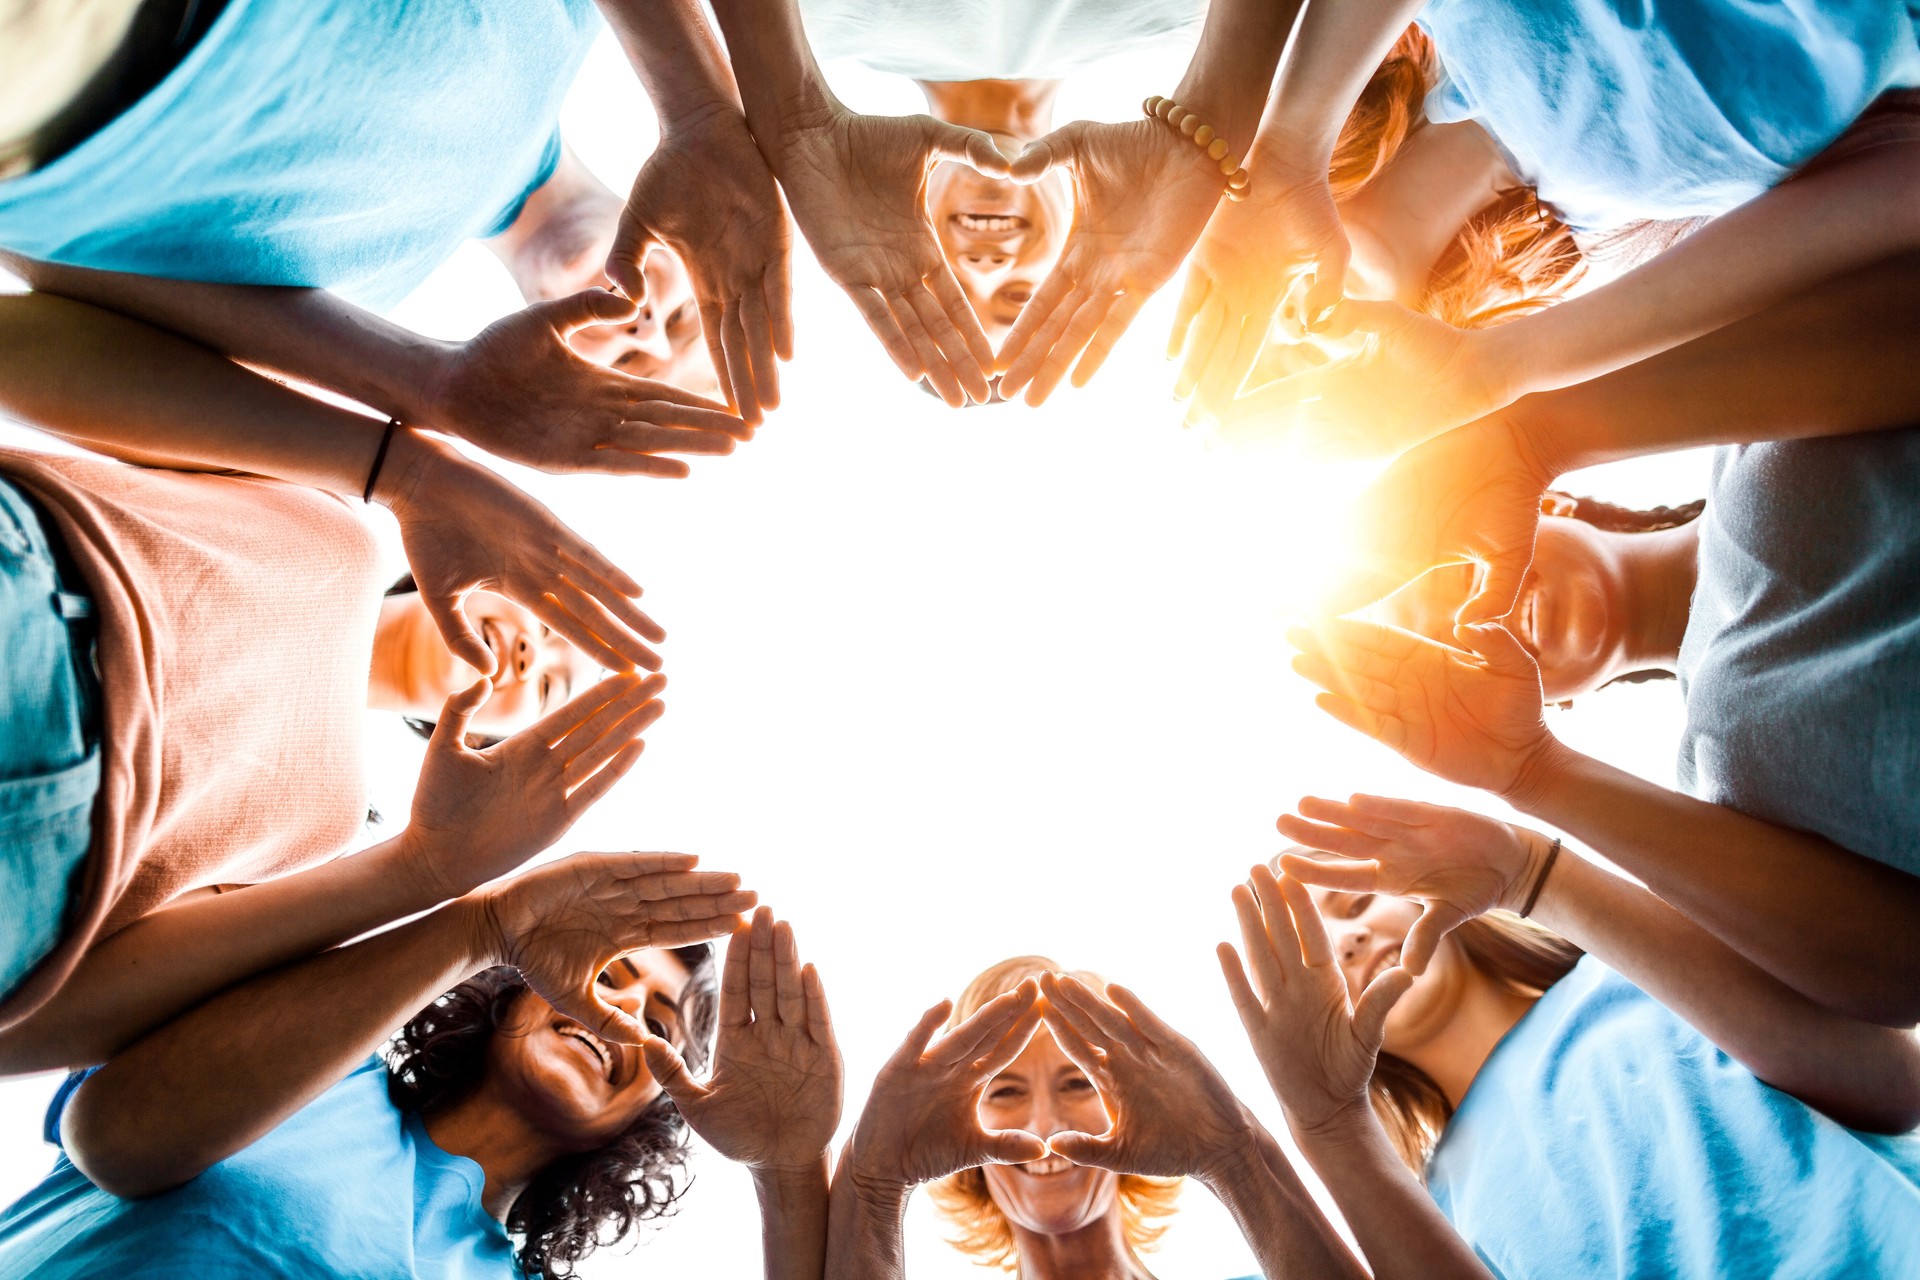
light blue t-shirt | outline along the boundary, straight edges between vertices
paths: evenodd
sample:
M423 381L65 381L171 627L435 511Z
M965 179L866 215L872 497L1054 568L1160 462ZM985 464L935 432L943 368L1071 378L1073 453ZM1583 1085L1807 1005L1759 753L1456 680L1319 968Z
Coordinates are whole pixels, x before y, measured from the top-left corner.
M1535 187L1541 200L1577 231L1607 231L1640 220L1716 216L1760 194L1830 144L1881 92L1920 84L1920 45L1915 36L1916 10L1900 0L1533 0L1432 0L1419 19L1433 37L1446 77L1427 100L1427 116L1438 122L1477 120L1503 147L1516 174Z
M199 281L323 287L365 306L386 308L410 292L464 240L503 231L558 162L558 109L600 24L591 0L406 0L232 0L198 44L171 74L119 118L47 167L0 184L0 245L30 258L89 268Z
M808 43L820 61L847 57L873 69L936 82L988 79L1060 79L1111 56L1170 41L1192 44L1204 20L1205 0L799 0Z
M517 1280L511 1240L482 1206L484 1176L479 1164L437 1148L417 1118L400 1112L387 1098L387 1071L377 1058L369 1061L257 1142L170 1193L132 1202L99 1191L62 1155L48 1178L0 1215L0 1275L12 1280L288 1280L330 1277L367 1280Z
M1761 1082L1668 1009L1590 956L1548 991L1497 1046L1450 1121L1428 1167L1429 1190L1442 1211L1497 1276L1562 1280L1725 1280L1739 1276L1777 1280L1907 1280L1920 1274L1920 1134L1889 1138L1853 1132Z
M1920 876L1920 428L1726 447L1716 455L1708 504L1700 520L1698 578L1678 665L1688 713L1677 765L1680 783L1695 796L1780 825L1816 833L1847 849Z

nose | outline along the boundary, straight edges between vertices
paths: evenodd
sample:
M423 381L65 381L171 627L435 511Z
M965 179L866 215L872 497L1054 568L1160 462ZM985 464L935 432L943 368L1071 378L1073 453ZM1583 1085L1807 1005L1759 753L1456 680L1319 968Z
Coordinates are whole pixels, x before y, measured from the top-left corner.
M637 1018L646 1001L646 991L640 986L634 985L619 988L604 994L603 998L630 1017Z
M963 268L974 274L985 276L997 275L1009 269L1014 260L1013 255L1001 250L986 248L974 248L959 253L959 259Z
M1370 940L1370 930L1364 923L1350 922L1343 928L1339 940L1340 959L1344 963L1350 963L1358 958Z

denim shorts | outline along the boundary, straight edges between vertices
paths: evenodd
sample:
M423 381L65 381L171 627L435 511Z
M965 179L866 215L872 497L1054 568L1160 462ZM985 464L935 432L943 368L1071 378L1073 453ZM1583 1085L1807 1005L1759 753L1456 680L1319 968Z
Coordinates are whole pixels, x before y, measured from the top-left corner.
M0 479L0 796L0 999L54 949L65 928L91 840L94 802L100 785L100 688L95 659L96 625L92 601L35 505L16 487Z

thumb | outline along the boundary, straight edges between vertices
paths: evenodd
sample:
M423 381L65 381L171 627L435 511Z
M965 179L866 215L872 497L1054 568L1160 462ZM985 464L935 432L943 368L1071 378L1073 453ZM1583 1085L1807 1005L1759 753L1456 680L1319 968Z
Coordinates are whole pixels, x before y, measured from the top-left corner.
M449 697L435 726L432 738L434 742L443 742L454 749L465 745L470 722L477 710L488 701L492 691L491 680L483 679Z
M948 159L964 162L982 174L994 177L1007 177L1011 161L1000 150L992 137L983 131L933 120L930 126L929 141L932 154Z
M1431 900L1426 903L1420 916L1408 932L1402 954L1401 965L1411 975L1424 974L1444 937L1469 918L1468 913L1452 903L1439 900Z
M1308 330L1319 332L1321 324L1330 322L1344 297L1344 284L1350 250L1345 236L1336 231L1322 250L1315 272L1304 301Z
M613 245L603 269L606 278L628 299L637 304L644 304L647 299L648 290L644 269L646 258L658 242L643 224L628 211L623 214Z
M660 1085L665 1093L679 1105L697 1104L708 1091L696 1081L686 1067L683 1059L670 1043L659 1037L636 1027L643 1056L649 1072Z
M1015 1164L1041 1159L1047 1154L1048 1144L1033 1133L1017 1129L984 1132L981 1144L983 1154L989 1162Z
M1537 662L1512 633L1499 623L1489 622L1455 628L1455 634L1470 650L1483 659L1494 673L1505 675L1538 674Z
M633 298L602 289L589 289L580 293L536 305L543 319L563 335L584 327L630 320L638 313L638 304Z
M1349 336L1355 332L1378 333L1391 330L1399 326L1408 314L1405 308L1394 302L1348 298L1332 296L1322 303L1330 307L1323 322L1314 326L1313 332L1316 337L1340 338ZM1310 317L1319 314L1313 309L1314 292L1310 291L1308 313ZM1344 261L1339 268L1339 287L1344 286ZM1325 292L1320 279L1315 279L1314 291ZM1323 263L1322 272L1327 270Z
M1531 556L1503 551L1484 561L1485 567L1480 588L1457 610L1456 621L1458 625L1468 626L1504 617L1514 609L1524 576L1531 562Z
M1392 1009L1414 983L1414 976L1404 968L1395 966L1379 974L1362 994L1354 1013L1353 1030L1356 1039L1369 1053L1377 1056L1383 1043L1385 1022Z
M422 600L447 646L454 656L486 676L492 676L496 668L496 657L466 616L460 597L422 590Z
M1110 1154L1113 1144L1111 1133L1104 1135L1092 1135L1077 1131L1063 1131L1051 1135L1047 1143L1050 1150L1075 1164L1094 1167L1103 1167Z
M1070 124L1029 143L1011 163L1007 176L1016 183L1031 184L1038 181L1053 168L1071 163L1076 153L1074 142L1078 135L1074 125Z

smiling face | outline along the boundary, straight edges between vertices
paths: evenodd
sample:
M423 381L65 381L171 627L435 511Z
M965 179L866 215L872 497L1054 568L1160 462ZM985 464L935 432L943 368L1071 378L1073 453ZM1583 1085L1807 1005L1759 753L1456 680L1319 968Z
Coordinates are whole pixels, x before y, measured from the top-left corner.
M1318 905L1351 999L1356 1001L1377 974L1398 963L1408 932L1421 913L1421 904L1415 900L1380 894L1351 893L1314 888L1311 893ZM1469 984L1483 980L1450 936L1442 941L1426 972L1417 979L1388 1016L1383 1050L1407 1058L1444 1032L1463 1006Z
M1027 187L985 176L965 165L949 161L938 164L928 178L926 192L927 212L943 253L992 343L997 347L1058 258L1071 222L1070 196L1064 175L1052 174ZM1009 155L1019 154L1029 140L996 132L996 143Z
M602 670L567 641L553 633L522 605L490 591L478 590L466 596L465 610L496 659L492 695L473 720L474 732L503 737L529 725L541 715L564 704L574 692L601 678ZM390 684L389 705L403 714L430 721L437 719L448 696L480 679L479 672L452 654L416 591L386 597L375 639L374 666Z
M1628 633L1627 592L1616 542L1646 535L1605 532L1576 519L1547 515L1540 521L1533 562L1522 582L1517 604L1505 623L1539 663L1545 700L1554 703L1593 691L1621 673L1617 665ZM1452 646L1455 613L1476 590L1481 570L1476 565L1455 565L1433 570L1378 606L1384 621Z
M626 1130L661 1093L638 1047L601 1040L575 1021L559 1013L532 990L521 992L489 1046L487 1076L513 1109L564 1148L584 1151L599 1147ZM644 1023L650 1031L686 1051L682 1012L689 982L688 966L668 950L647 950L619 958L599 978L601 997Z
M582 357L634 376L667 383L691 391L710 393L718 389L689 275L680 260L670 251L656 248L644 264L649 294L634 320L621 324L592 326L576 331L568 341ZM605 286L596 269L578 285L580 290Z
M989 1129L1019 1128L1045 1138L1062 1131L1104 1133L1111 1123L1101 1098L1089 1079L1063 1054L1045 1027L1037 1031L1022 1054L987 1085L978 1109L981 1123ZM988 1164L982 1170L991 1201L1015 1228L1042 1235L1065 1235L1086 1229L1119 1212L1117 1174L1076 1164L1053 1155L1022 1165Z

